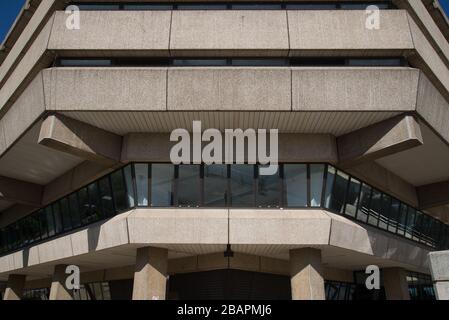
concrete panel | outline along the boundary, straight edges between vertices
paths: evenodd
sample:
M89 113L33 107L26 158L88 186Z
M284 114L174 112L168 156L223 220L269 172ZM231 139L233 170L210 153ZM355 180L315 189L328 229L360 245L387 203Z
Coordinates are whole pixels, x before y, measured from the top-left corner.
M10 99L15 99L25 87L17 88L24 82L31 81L35 76L39 69L46 67L51 58L47 57L45 61L45 56L53 19L50 19L34 41L24 56L20 63L11 74L8 79L2 87L0 93L0 114L3 114L11 103Z
M423 144L423 138L421 132L420 125L414 117L409 115L402 115L378 123L341 136L337 140L340 166L347 167L356 165L368 161L376 159L403 151Z
M73 256L73 253L71 237L72 236L68 235L66 236L60 237L56 239L48 241L38 245L40 265L47 262L55 261Z
M42 123L38 140L39 144L76 156L108 165L112 165L116 164L120 161L122 142L122 137L104 130L97 128L85 123L59 115L50 115Z
M43 187L39 185L18 180L0 176L0 199L22 204L27 205L39 207L41 204L41 200L43 189Z
M289 261L264 257L260 257L260 271L263 272L275 274L285 275L289 275L290 271L289 269L290 269Z
M265 210L249 209L233 210L231 209L229 214L230 218L229 225L229 231L230 243L235 244L253 244L257 245L270 244L295 245L328 245L331 222L329 217L321 210Z
M433 207L437 207L449 204L449 181L444 181L435 183L418 187L417 190L419 201L419 207L423 209L431 208Z
M410 296L408 288L407 277L406 270L399 268L385 268L383 270L384 284L386 296L387 300L410 300Z
M48 46L48 50L57 50L66 55L73 56L73 55L88 56L92 50L94 55L108 55L108 51L116 51L123 50L123 55L138 55L145 52L145 56L156 55L154 56L168 55L171 11L82 11L81 16L81 24L79 30L70 30L66 28L67 13L58 10L55 15L55 20Z
M449 283L449 251L441 251L437 252L433 252L429 253L430 267L433 281L448 281Z
M287 17L285 11L240 11L236 10L228 11L173 11L170 45L171 54L178 55L225 56L233 55L248 56L274 56L287 55L289 44L287 26Z
M166 69L162 68L52 68L43 71L45 87L47 110L68 111L87 110L134 111L164 111L166 107Z
M228 230L227 228L228 216L227 210L221 209L140 209L131 213L128 219L129 239L132 244L192 244L228 244Z
M353 110L362 111L414 111L416 103L416 92L418 84L419 70L399 67L393 68L380 67L370 68L352 68L348 67L330 68L308 67L310 68L292 68L292 107L294 111L349 111Z
M23 50L25 50L30 41L32 41L36 31L41 27L43 23L46 23L45 18L49 13L55 2L55 0L41 0L37 8L34 12L31 18L21 32L17 40L0 66L0 84L6 80L7 76L12 70L19 59L21 58Z
M167 110L172 111L230 111L234 110L257 111L269 110L276 111L291 111L291 79L290 70L285 68L267 68L171 68L168 72L168 93Z
M446 143L449 143L449 127L447 124L447 120L449 117L449 103L441 94L422 71L420 75L418 92L416 106L416 110L421 117L433 128L435 129L440 136L444 139ZM447 74L449 74L448 70L446 69Z
M309 11L296 10L294 11L287 11L288 15L291 55L294 56L300 55L315 54L316 51L326 50L335 52L335 50L347 50L346 52L353 50L367 50L372 49L377 51L384 50L384 52L399 54L407 50L413 49L413 44L408 25L406 11L398 10L381 10L381 28L378 30L370 30L366 28L366 22L367 16L365 10L329 10ZM369 53L365 51L358 51L357 54L368 55Z
M415 48L416 51L423 62L422 64L422 68L428 75L433 74L431 75L438 80L441 84L440 86L445 92L448 98L449 84L449 71L447 66L432 46L432 45L423 33L419 28L415 21L409 16L408 18L410 26L410 31L412 35Z
M45 110L45 102L43 92L43 85L42 74L38 74L33 81L29 84L27 88L20 96L7 113L0 120L0 135L3 135L4 145L0 144L0 156L32 125Z
M437 300L449 300L449 282L438 282L434 284L435 291Z
M14 269L20 269L25 268L29 266L36 265L40 263L39 251L37 247L34 246L11 254L14 261Z
M129 243L128 236L127 222L126 219L129 215L128 213L124 213L104 222L101 222L75 233L70 236L73 250L73 256L80 255L95 251L99 251L104 249L116 247L127 244Z

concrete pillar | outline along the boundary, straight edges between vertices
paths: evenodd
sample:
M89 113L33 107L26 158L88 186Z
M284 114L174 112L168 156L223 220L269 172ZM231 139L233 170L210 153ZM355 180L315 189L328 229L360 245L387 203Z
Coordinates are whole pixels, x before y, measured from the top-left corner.
M410 300L410 297L406 275L406 271L401 268L383 268L383 274L384 286L387 300Z
M146 247L137 249L136 264L135 269L133 291L133 300L165 300L166 296L167 269L168 259L168 250L166 249L150 247Z
M449 250L445 251L433 252L429 253L430 266L433 282L434 280L434 287L437 300L449 300Z
M15 275L11 274L13 275L9 275L6 289L5 290L4 296L3 300L21 300L23 293L25 285L26 275Z
M305 248L301 249L290 250L290 270L291 280L292 300L325 300L325 294L324 283L321 260L321 250L310 248Z
M55 266L50 292L49 300L73 300L72 294L65 286L66 279L68 275L65 273L67 265L58 265Z

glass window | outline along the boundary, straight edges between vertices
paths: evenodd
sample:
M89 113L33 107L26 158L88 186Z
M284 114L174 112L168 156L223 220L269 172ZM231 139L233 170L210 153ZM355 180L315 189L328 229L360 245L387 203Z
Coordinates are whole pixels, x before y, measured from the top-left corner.
M233 66L288 66L290 62L286 59L232 59L231 64Z
M324 173L325 165L321 164L311 164L310 167L310 186L311 206L314 207L320 207L321 205L321 198L323 189Z
M77 195L78 194L74 193L69 196L70 213L71 215L72 227L75 228L81 226L81 220L79 210Z
M202 3L200 4L178 4L177 7L178 10L225 10L227 9L227 5L225 4L218 4Z
M69 201L67 197L65 198L64 198L59 201L60 205L61 214L62 214L63 227L64 231L67 231L72 229L72 225L70 212Z
M126 208L134 207L135 205L135 196L133 179L132 174L132 167L133 166L129 165L123 169L126 185L126 192L128 201L127 202L128 206Z
M48 238L48 231L47 218L46 214L44 210L40 210L38 214L39 216L39 220L41 232L41 238L44 239Z
M124 175L122 170L119 170L111 174L111 178L113 194L114 201L116 212L121 212L129 208L129 202L128 194L124 179Z
M334 184L336 172L336 169L333 167L328 165L327 168L326 186L325 191L325 207L329 209L331 205L332 191Z
M407 212L408 206L403 203L401 203L399 214L398 225L397 233L400 235L405 235L405 229L407 216Z
M359 198L359 195L361 187L361 182L356 179L351 177L347 195L346 197L345 214L355 218L356 216Z
M135 171L137 191L137 200L138 206L145 206L143 207L149 206L149 168L148 164L136 164L135 167Z
M363 183L362 185L360 199L359 207L357 211L357 214L356 219L358 220L366 223L368 219L368 214L370 206L371 194L372 188L368 185Z
M376 189L373 188L372 191L370 206L368 221L368 223L374 226L377 226L379 222L380 212L382 208L382 193Z
M400 204L399 200L393 198L391 202L391 204L388 223L388 231L393 232L391 233L396 233L397 229L399 216L400 208Z
M120 5L118 4L77 4L79 10L92 11L101 11L118 10L120 9Z
M179 168L178 179L177 198L178 202L178 206L185 207L196 207L200 205L200 165L180 165Z
M285 202L286 207L307 207L307 164L285 164L283 167L284 184Z
M349 177L348 175L340 171L337 171L337 173L335 177L335 181L333 189L332 188L332 193L330 205L330 209L336 212L343 213L344 207L347 188L348 187Z
M228 190L228 178L227 180L228 172L228 165L204 165L204 205L207 207L225 207L227 198Z
M46 220L48 232L48 236L50 237L55 235L55 223L51 206L49 206L44 209Z
M406 225L406 229L405 236L408 238L412 238L415 225L416 211L414 208L408 207Z
M170 164L152 164L151 167L151 205L155 207L169 207L173 205L173 194L174 166Z
M86 225L86 224L90 223L90 206L87 188L84 188L78 191L79 211L82 225Z
M105 177L99 181L99 192L101 204L102 211L104 216L109 217L113 216L115 212L110 182L109 177Z
M92 223L100 220L104 217L101 206L100 196L98 184L99 183L95 182L89 185L87 189L88 189L89 201L90 205L89 216L89 222Z
M254 207L255 203L254 177L255 173L254 165L237 164L235 165L231 165L231 207Z
M36 241L40 240L41 236L40 225L39 218L36 214L32 214L34 215L31 215L29 220L30 220L31 231L30 234L32 241Z
M226 66L227 64L227 60L225 59L173 59L172 61L172 65L175 66Z
M124 4L123 6L123 10L132 10L141 11L150 10L154 11L161 10L172 10L174 6L167 4L154 4L146 3L144 4Z
M56 234L59 234L63 232L64 230L63 228L62 217L59 202L52 204L53 213L55 222L55 230Z
M281 4L272 4L266 3L268 4L260 3L250 3L246 4L232 4L231 7L234 10L278 10L282 9L282 8Z
M286 4L286 9L289 10L333 10L337 9L337 5L335 4L323 4L317 3L319 4Z
M259 172L257 182L257 188L256 201L258 207L275 208L280 206L280 199L281 195L280 186L281 181L279 178L279 169L275 174L271 175L260 175L260 167L258 167Z
M387 230L388 223L389 219L391 203L392 200L390 196L386 194L382 194L381 206L380 208L379 215L380 213L378 226L383 230Z
M111 66L112 64L112 60L108 59L60 59L59 61L59 65L65 67L88 67Z

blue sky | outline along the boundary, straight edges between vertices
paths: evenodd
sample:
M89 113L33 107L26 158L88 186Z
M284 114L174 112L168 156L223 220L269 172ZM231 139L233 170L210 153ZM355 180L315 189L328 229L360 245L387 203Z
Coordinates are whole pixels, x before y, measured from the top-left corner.
M0 0L0 42L3 42L3 40L14 21L25 1L26 0ZM440 0L441 4L445 10L447 15L449 16L449 0Z

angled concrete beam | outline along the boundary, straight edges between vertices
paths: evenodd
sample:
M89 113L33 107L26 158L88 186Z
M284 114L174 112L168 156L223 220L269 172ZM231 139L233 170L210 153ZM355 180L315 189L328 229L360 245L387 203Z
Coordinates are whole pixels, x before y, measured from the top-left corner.
M119 162L121 154L122 137L113 133L103 130L77 120L65 117L61 115L50 115L44 120L42 124L38 142L42 145L89 160L101 163L107 165L113 165Z
M416 119L410 115L401 115L352 132L344 135L337 138L339 161L340 166L345 167L349 167L357 165L367 161L371 161L383 157L403 151L423 144L423 141L420 126Z
M449 181L440 182L417 187L417 191L419 202L420 209L424 209L441 206L449 204Z
M6 177L0 176L0 199L1 199L16 203L23 204L35 207L39 207L41 204L41 200L43 191L43 187L39 185Z

